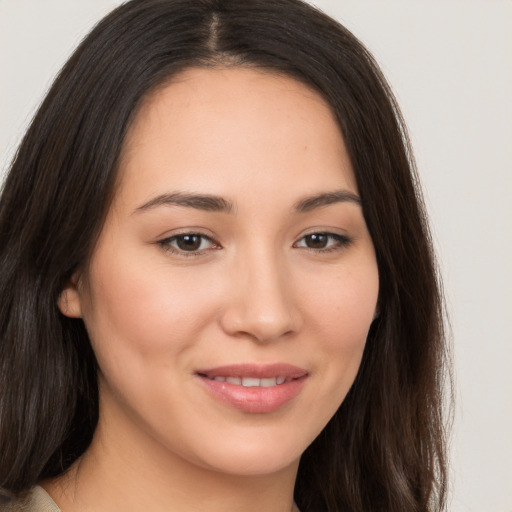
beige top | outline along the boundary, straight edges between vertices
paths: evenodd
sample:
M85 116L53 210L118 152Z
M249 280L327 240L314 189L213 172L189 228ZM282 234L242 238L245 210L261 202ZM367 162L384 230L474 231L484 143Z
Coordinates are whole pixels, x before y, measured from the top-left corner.
M61 510L43 488L39 486L35 486L25 498L21 500L12 501L6 504L0 503L0 512L62 512Z
M62 512L61 510L43 488L39 486L35 486L25 498L23 499L12 501L6 504L0 504L0 512Z

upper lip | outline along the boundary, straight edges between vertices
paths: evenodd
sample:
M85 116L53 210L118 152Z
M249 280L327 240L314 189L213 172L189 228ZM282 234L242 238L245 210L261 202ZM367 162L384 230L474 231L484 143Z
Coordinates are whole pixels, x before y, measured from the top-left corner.
M219 377L233 377L264 378L283 377L291 379L299 378L309 374L307 370L290 364L284 363L261 364L245 363L241 363L197 370L196 374L210 378Z

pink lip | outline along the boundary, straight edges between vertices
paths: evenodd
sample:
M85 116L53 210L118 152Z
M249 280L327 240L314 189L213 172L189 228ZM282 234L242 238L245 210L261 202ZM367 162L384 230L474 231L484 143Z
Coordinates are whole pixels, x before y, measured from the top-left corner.
M265 365L245 364L237 364L199 370L196 374L208 392L221 401L239 410L250 413L268 413L276 410L288 403L299 394L308 376L308 372L301 368L288 364L278 363ZM267 387L248 387L221 381L211 380L215 377L233 377L262 378L285 377L287 381L278 385Z

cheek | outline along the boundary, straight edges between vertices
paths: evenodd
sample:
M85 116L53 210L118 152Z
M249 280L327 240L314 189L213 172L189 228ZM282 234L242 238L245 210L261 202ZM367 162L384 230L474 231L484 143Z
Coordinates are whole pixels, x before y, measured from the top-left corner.
M324 274L317 272L314 289L302 290L302 307L304 324L307 328L300 340L301 346L296 350L310 354L311 370L312 394L307 396L307 414L300 420L306 431L316 436L330 420L343 402L355 379L359 369L366 342L367 334L374 317L379 288L378 272L374 260L369 260L368 264L360 265L345 265L336 270L330 269Z
M324 282L323 289L310 294L305 309L309 310L310 335L315 337L317 344L316 369L326 381L326 402L333 404L333 412L340 405L353 382L358 372L369 329L374 318L379 290L379 281L376 263L352 267L348 270L343 270Z
M325 333L323 339L335 350L350 350L364 344L367 333L375 315L379 289L378 273L375 264L348 271L343 271L325 281L323 289L314 294L310 294L308 307L315 317L318 329Z
M131 354L145 359L156 358L169 353L176 353L186 349L188 345L214 313L213 294L200 293L201 287L201 276L196 276L191 279L190 272L185 280L184 273L161 266L141 265L134 265L127 261L121 261L115 269L99 264L90 270L90 289L94 290L88 301L84 313L84 320L96 352L115 351L117 359Z

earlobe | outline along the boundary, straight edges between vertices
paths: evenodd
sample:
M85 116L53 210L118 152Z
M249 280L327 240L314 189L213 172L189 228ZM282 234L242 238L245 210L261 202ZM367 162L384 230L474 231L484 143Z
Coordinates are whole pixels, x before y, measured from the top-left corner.
M81 300L78 288L78 277L74 274L70 279L65 282L58 299L57 304L62 314L71 318L81 318L82 316Z

